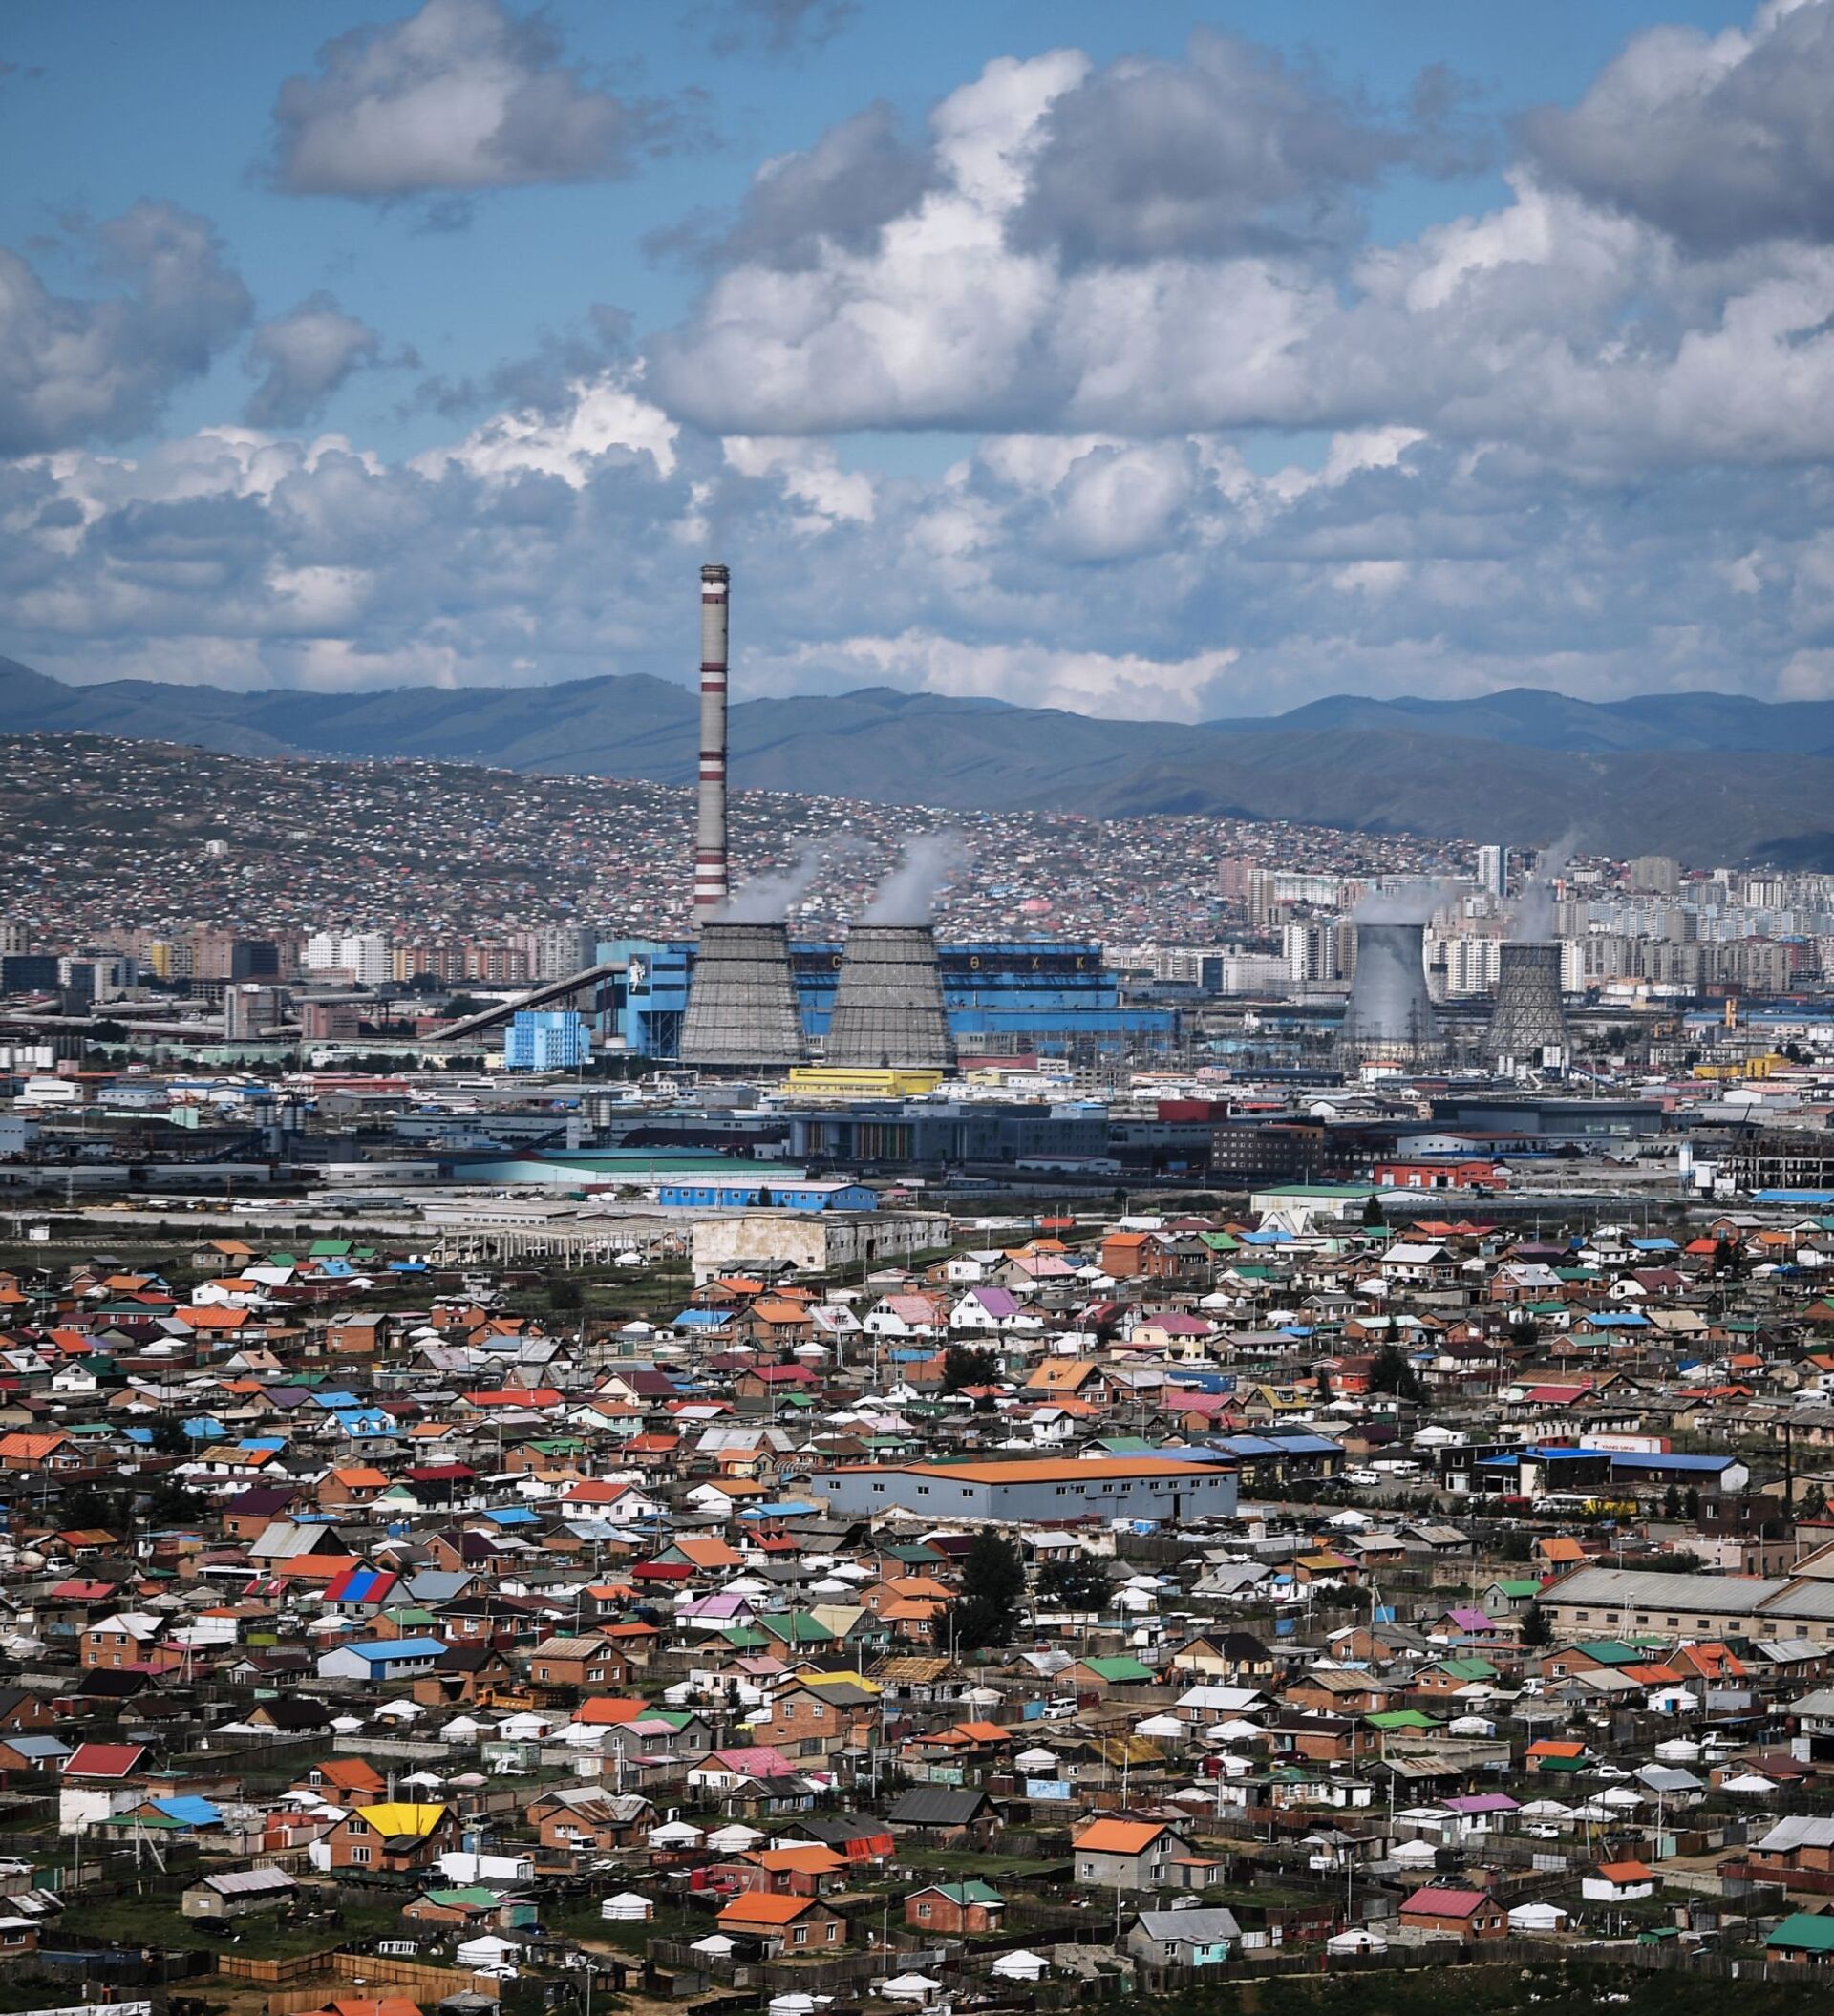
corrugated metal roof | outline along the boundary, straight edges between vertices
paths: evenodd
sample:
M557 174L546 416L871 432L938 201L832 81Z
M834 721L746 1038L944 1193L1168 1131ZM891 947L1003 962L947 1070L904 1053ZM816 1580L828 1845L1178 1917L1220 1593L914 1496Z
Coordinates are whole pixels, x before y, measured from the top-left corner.
M297 1888L295 1879L284 1871L267 1868L252 1868L212 1874L202 1878L204 1886L223 1896L270 1894Z
M1547 1589L1545 1600L1556 1603L1587 1603L1627 1608L1658 1608L1736 1614L1757 1611L1789 1585L1782 1580L1619 1569L1592 1566L1577 1570Z

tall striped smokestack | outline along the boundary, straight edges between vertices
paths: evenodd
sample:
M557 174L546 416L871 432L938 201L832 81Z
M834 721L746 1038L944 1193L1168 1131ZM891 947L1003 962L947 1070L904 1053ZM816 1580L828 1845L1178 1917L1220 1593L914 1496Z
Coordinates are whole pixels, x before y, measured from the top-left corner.
M726 795L729 568L722 564L706 564L701 569L700 707L697 835L693 902L697 915L707 917L726 903L728 893Z

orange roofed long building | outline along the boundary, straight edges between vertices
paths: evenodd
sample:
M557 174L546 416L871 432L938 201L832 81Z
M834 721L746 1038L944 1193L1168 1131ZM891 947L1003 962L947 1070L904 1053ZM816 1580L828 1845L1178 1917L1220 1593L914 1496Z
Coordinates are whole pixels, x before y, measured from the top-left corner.
M1130 1456L852 1467L816 1472L810 1485L837 1513L854 1517L895 1508L932 1516L1056 1524L1092 1517L1173 1521L1211 1515L1229 1517L1236 1510L1237 1479L1232 1464L1162 1456Z

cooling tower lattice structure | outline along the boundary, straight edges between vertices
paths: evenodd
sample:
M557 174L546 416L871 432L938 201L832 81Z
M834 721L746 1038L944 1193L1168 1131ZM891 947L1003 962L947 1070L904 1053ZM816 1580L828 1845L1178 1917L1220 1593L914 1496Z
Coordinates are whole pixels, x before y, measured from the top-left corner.
M1486 1057L1499 1067L1525 1069L1562 1068L1567 1062L1568 1043L1562 994L1562 945L1556 941L1505 942L1499 947L1499 974L1485 1047Z
M1427 986L1424 960L1424 923L1363 923L1355 925L1355 967L1345 1016L1336 1039L1335 1057L1340 1066L1353 1069L1377 1061L1414 1067L1441 1061L1443 1052L1439 1025Z
M808 1061L790 957L787 925L782 923L714 923L702 925L679 1048L682 1063L717 1070L783 1069Z
M933 934L929 925L855 923L849 930L823 1053L824 1064L855 1068L951 1069L956 1056L946 1011Z

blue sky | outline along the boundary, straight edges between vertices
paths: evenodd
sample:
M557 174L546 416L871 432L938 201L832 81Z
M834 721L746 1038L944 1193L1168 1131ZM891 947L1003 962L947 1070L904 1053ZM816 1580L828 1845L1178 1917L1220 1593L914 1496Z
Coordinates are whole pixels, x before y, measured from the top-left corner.
M1834 693L1834 547L1825 536L1834 370L1834 0L1683 4L1150 6L691 0L675 5L97 0L11 12L0 29L0 649L58 675L328 686L548 681L629 669L684 678L693 564L716 545L732 560L754 691L893 684L1175 719L1269 711L1340 690L1451 695L1527 683L1600 696L1710 685L1775 698Z

